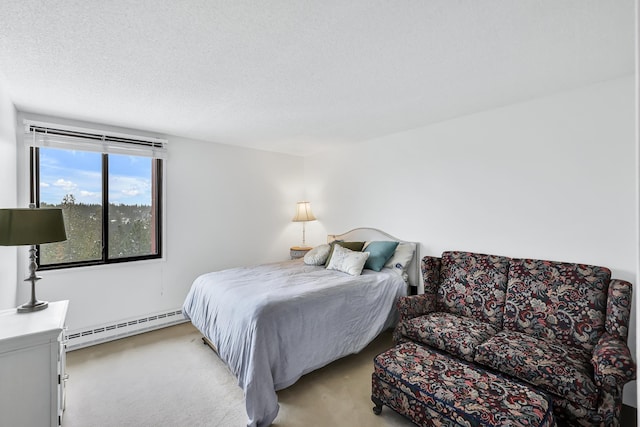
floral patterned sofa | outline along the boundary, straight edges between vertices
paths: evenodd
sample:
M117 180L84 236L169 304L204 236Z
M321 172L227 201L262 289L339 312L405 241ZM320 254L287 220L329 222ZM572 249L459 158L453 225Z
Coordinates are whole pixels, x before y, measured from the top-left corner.
M607 268L587 265L451 251L443 253L441 258L424 256L422 265L425 293L402 298L398 303L400 318L394 333L395 343L416 342L465 361L532 385L551 397L556 418L562 424L592 426L615 426L619 424L624 384L635 379L635 364L626 343L631 303L631 283L610 278L611 272Z

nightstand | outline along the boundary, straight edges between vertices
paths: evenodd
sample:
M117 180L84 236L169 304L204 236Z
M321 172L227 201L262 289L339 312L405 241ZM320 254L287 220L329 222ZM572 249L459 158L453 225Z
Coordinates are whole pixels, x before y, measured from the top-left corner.
M306 253L310 251L313 248L309 247L303 247L295 246L290 248L290 255L291 259L298 259L304 257Z
M10 426L38 426L57 427L61 425L65 402L65 385L67 377L65 370L66 360L66 343L65 324L68 305L68 301L50 302L46 310L28 313L17 313L16 308L0 311L0 387L0 424Z

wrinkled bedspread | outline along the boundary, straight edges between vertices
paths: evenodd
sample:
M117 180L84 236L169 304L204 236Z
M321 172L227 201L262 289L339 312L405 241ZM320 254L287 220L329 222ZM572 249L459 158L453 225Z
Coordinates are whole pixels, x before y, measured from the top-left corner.
M407 293L407 285L395 272L385 268L380 273L364 269L362 276L353 276L321 267L305 265L300 259L291 261L239 268L203 274L194 281L183 306L183 312L191 321L216 347L220 356L236 376L244 392L249 426L261 427L270 425L276 417L279 409L276 392L293 384L303 375L344 356L360 351L396 319L395 300Z

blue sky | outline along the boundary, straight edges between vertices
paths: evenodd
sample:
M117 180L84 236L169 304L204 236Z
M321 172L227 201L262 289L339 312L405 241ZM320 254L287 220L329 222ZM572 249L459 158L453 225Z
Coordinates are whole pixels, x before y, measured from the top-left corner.
M59 204L66 194L73 194L77 203L96 204L101 203L101 154L92 152L76 151L46 148L40 148L40 201L52 204ZM136 204L151 205L151 158L109 154L109 199L111 203L132 205Z

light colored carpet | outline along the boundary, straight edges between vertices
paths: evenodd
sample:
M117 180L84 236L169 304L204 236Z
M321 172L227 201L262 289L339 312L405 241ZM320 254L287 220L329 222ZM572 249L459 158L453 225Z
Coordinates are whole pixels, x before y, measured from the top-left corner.
M132 337L74 351L67 354L67 371L70 376L67 386L66 410L63 419L63 427L103 427L184 426L241 427L247 424L242 390L237 386L235 378L214 352L202 343L200 334L190 323L186 323ZM371 378L374 356L392 346L391 333L385 332L359 354L349 356L305 376L292 386L279 392L280 411L273 427L326 426L362 426L371 427L394 426L414 426L411 422L385 407L380 416L373 415L370 398Z

